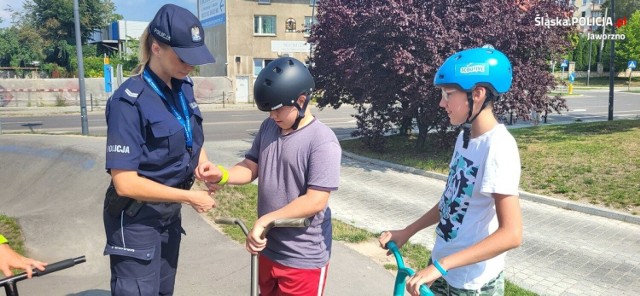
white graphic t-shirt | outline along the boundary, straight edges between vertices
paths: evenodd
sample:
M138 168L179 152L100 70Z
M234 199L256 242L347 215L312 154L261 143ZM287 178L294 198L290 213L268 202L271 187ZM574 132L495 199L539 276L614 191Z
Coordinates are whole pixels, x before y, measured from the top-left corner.
M462 148L463 132L459 133L450 166L447 183L439 204L440 220L436 228L437 237L431 257L436 260L457 252L477 243L497 230L498 224L494 200L491 194L496 193L508 195L518 195L518 189L521 170L520 160L517 145L513 137L502 124L498 124L490 131L474 139L470 139L467 149ZM472 289L478 289L495 277L504 269L504 259L506 252L491 259L474 264L457 268L450 270L445 278L450 285L457 288Z

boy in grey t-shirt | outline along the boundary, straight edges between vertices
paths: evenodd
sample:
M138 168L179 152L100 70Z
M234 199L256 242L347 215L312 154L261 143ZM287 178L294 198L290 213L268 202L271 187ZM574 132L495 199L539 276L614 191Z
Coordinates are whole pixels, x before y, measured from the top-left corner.
M201 165L195 176L212 184L246 184L258 178L258 217L246 240L246 249L254 254L259 252L259 283L261 295L321 295L324 289L332 242L331 212L328 206L329 193L338 189L341 157L341 148L333 131L314 117L307 106L315 84L307 68L298 60L287 57L274 60L261 71L254 85L254 96L259 109L270 112L269 117L262 124L250 150L246 154L244 160L225 172L211 163ZM310 217L311 225L305 228L273 228L267 235L267 239L261 239L260 235L267 224L276 219Z

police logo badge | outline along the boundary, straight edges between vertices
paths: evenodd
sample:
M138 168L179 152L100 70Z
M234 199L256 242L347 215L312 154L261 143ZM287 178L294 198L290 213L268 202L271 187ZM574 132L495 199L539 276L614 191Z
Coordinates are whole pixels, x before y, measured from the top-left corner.
M194 42L198 42L202 41L202 36L201 38L199 27L197 26L193 26L191 29L192 41Z

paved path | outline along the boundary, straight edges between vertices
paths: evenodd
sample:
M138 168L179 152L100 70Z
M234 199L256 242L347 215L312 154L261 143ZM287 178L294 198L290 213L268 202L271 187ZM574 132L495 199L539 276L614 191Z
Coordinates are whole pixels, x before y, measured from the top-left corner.
M63 259L90 251L87 262L77 269L85 275L97 275L82 283L85 292L76 295L90 295L90 288L99 294L105 293L104 260L97 245L104 243L99 223L86 224L77 209L100 211L105 174L100 167L103 157L101 152L94 156L95 151L103 151L103 138L57 137L35 136L5 136L0 136L1 168L2 192L11 192L16 196L0 196L4 204L2 212L21 218L24 222L27 241L35 242L33 251L38 255L48 254L53 248L65 254L54 258ZM543 295L636 295L640 288L640 225L578 212L580 206L573 211L523 199L521 203L524 217L524 241L521 247L510 252L507 258L506 278L523 287ZM438 179L392 169L378 161L343 157L340 189L331 197L330 204L336 218L374 232L403 226L415 219L435 204L445 184ZM372 282L381 287L391 287L380 282L389 280L388 276L378 276L380 268L369 265L371 261L350 261L359 255L346 251L338 261L347 266L343 269L334 268L327 288L331 295L349 295L348 291L356 286L345 285L341 279L354 276L348 266L364 266L354 278L371 283L373 273L382 280ZM179 286L184 292L211 287L211 295L226 295L230 290L215 290L222 287L213 281L223 275L203 270L201 266L211 266L200 257L213 247L209 243L201 245L196 234L192 246L201 246L193 254L193 258L180 261L189 267L197 266ZM205 146L212 160L230 166L240 159L250 145L250 140L242 141L207 142ZM433 228L428 228L414 237L414 241L431 248L434 237ZM37 155L30 155L33 151L16 149L8 141L33 137L39 140L29 140ZM62 291L69 291L68 281L49 281L49 288L61 286ZM367 295L389 295L384 288L371 289L377 292ZM26 197L36 198L37 203L27 203L18 199ZM217 242L218 237L204 236L205 242ZM91 236L91 241L77 241L80 236ZM57 212L50 213L52 204L58 205ZM233 257L220 253L212 252L212 256ZM6 206L8 202L17 202L11 207ZM212 277L205 284L207 273ZM47 183L41 184L43 178Z
M75 267L23 282L18 283L20 295L109 296L109 273L108 258L102 255L105 241L102 219L104 192L109 180L104 170L105 138L72 136L15 135L0 135L0 213L17 218L21 226L31 256L51 263L85 254L87 261ZM176 283L176 295L208 295L233 296L249 294L250 257L242 245L232 241L217 231L202 217L187 206L183 210L183 225L187 233L183 239ZM362 295L389 295L393 289L394 275L370 258L356 252L340 242L335 242L325 291L329 295ZM235 151L246 143L236 143L234 147L222 144L215 147L223 147L228 151Z
M521 203L524 223L524 238L522 247L508 252L506 278L518 285L541 295L636 295L640 289L640 225L564 209L522 199ZM438 179L391 169L382 162L360 158L343 157L340 189L331 196L330 204L335 218L373 232L402 227L415 220L436 203L446 183ZM234 164L251 145L247 140L210 143L206 147L213 161L228 165ZM434 242L434 227L430 227L413 237L413 241L431 248ZM591 209L591 207L577 207L576 209Z

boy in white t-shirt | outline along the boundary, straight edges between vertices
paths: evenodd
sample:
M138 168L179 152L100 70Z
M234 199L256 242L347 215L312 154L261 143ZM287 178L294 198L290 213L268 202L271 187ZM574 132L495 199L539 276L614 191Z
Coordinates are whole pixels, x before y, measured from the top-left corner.
M519 154L516 142L504 125L498 123L493 113L493 102L509 90L512 80L512 69L508 58L501 52L488 46L460 51L449 57L438 70L434 79L434 85L442 89L442 97L438 105L445 109L452 125L463 125L464 129L458 136L450 165L449 177L440 201L420 218L403 229L383 232L379 239L382 246L393 239L400 247L419 231L436 223L436 239L429 265L407 280L407 291L413 295L418 295L419 285L427 283L436 295L504 295L504 258L507 250L520 246L522 239L522 221L518 189L521 170Z

